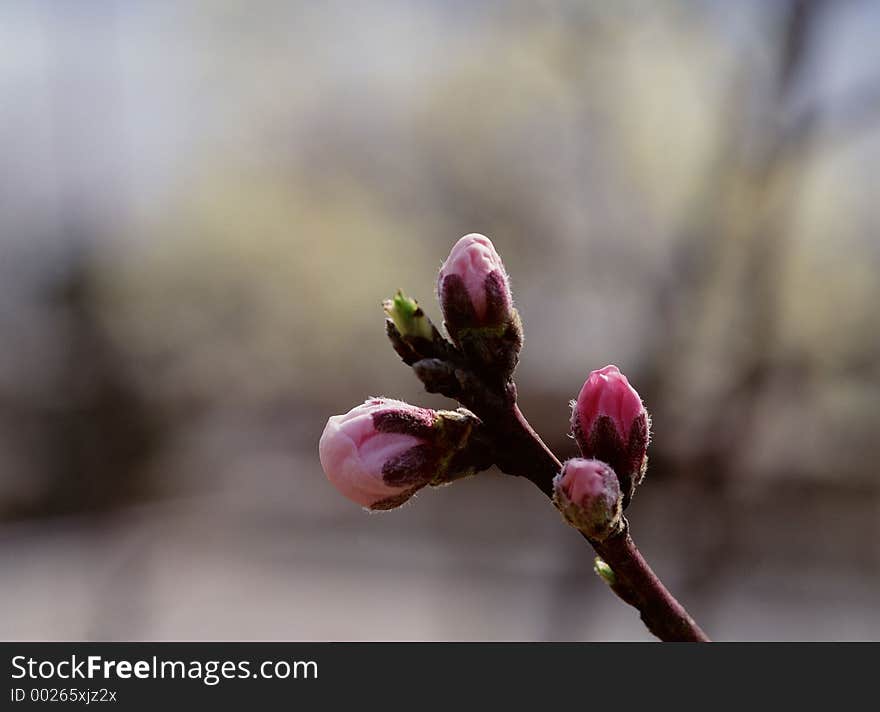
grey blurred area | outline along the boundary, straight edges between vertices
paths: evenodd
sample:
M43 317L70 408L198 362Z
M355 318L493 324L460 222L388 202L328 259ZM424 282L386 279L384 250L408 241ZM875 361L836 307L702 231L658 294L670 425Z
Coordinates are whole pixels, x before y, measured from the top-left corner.
M572 456L567 407L590 370L615 362L638 388L654 418L650 473L628 513L632 529L650 563L711 636L724 640L880 640L880 485L876 446L880 423L880 208L876 170L880 148L880 7L869 0L501 2L123 2L43 1L0 4L0 611L0 638L10 640L649 640L635 613L610 594L592 571L592 553L529 483L492 472L422 494L396 512L368 515L336 493L321 473L316 445L327 418L379 393L438 408L388 347L380 301L402 287L440 321L433 292L436 270L458 236L475 231L489 235L505 259L527 336L517 377L523 410L560 458Z

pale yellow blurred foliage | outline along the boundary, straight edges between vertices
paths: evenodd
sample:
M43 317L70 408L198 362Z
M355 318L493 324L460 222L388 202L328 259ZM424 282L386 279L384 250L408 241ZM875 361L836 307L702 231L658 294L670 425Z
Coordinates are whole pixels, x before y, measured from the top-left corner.
M858 178L864 161L857 152L831 154L816 162L807 173L793 231L798 237L785 265L783 300L784 318L781 322L782 338L793 348L800 348L818 367L832 371L839 370L848 361L859 361L859 354L875 346L880 336L877 307L880 302L880 283L875 262L864 258L872 229L862 206L866 196Z
M675 14L649 13L651 19L634 32L627 26L618 27L618 35L603 44L603 52L590 54L591 64L605 68L604 81L596 83L603 100L596 105L604 120L613 130L615 159L622 162L619 168L640 192L640 198L647 201L655 221L651 231L645 231L644 241L649 244L654 236L678 225L694 208L708 164L713 160L726 123L735 117L725 117L731 57L692 21L684 22Z
M352 391L353 383L384 380L375 373L375 353L390 358L382 331L381 298L389 291L410 268L435 260L412 235L413 228L378 210L366 193L351 185L345 190L314 191L262 175L244 175L228 170L225 177L191 183L191 194L180 196L173 211L145 229L150 237L103 260L103 308L118 340L139 362L149 366L140 375L168 394L220 403L290 397L305 402L327 400ZM367 346L360 360L359 343Z

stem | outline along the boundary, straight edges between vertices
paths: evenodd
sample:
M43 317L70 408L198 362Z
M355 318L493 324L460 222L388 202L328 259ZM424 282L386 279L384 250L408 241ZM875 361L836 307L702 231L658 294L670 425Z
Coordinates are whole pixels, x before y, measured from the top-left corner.
M631 536L627 525L623 532L601 542L584 537L614 572L614 582L610 587L622 600L638 610L643 621L652 634L664 641L706 642L710 640L684 608L665 587L642 556ZM505 453L498 460L499 467L507 473L526 477L551 499L553 492L552 479L562 468L562 464L542 441L514 402L503 419L495 419L494 427L502 426Z
M515 384L511 381L500 382L484 371L476 372L460 352L440 335L432 325L433 339L405 339L390 319L386 321L387 333L397 353L414 371L429 392L442 394L457 400L480 418L492 450L491 459L506 474L525 477L534 484L549 498L553 498L553 478L562 470L562 464L536 433L518 407ZM601 542L584 537L614 573L611 589L624 601L638 610L644 623L653 634L664 641L705 642L709 639L653 572L638 550L629 533L627 525L621 533Z
M706 642L710 640L684 608L665 587L642 556L627 530L603 542L589 541L597 553L611 568L615 576L615 581L611 587L620 598L639 610L642 621L655 636L664 641L693 642Z

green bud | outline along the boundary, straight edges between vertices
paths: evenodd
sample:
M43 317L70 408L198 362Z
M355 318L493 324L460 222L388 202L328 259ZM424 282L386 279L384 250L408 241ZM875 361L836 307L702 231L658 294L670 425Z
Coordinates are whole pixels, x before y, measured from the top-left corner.
M594 570L597 575L605 581L608 585L613 587L616 582L616 577L612 569L604 560L597 556L594 561Z
M392 321L400 334L405 340L421 338L430 341L434 340L435 328L415 299L405 296L399 289L393 298L385 300L382 305L385 312Z

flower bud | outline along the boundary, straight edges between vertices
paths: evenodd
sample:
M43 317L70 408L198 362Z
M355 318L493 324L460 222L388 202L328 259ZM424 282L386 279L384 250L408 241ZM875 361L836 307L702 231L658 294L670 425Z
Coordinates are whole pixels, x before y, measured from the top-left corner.
M628 505L636 487L642 480L647 463L646 451L649 442L650 420L639 396L616 366L609 365L590 374L573 405L572 416L572 429L583 456L587 458L595 458L608 463L618 475L624 498L624 508Z
M394 349L405 363L410 366L424 359L445 356L450 345L442 336L415 300L404 295L399 289L394 297L383 301L382 305L386 315L386 333Z
M443 484L489 466L484 454L468 449L474 427L480 422L468 410L436 411L385 398L374 398L344 414L330 417L319 442L320 461L329 480L343 495L369 509L375 510L390 509L402 504L424 486Z
M594 571L604 582L613 587L616 583L616 576L611 568L602 558L597 556L594 560Z
M462 237L454 246L440 270L438 281L438 294L447 329L452 339L469 358L486 367L499 370L502 376L508 377L515 367L522 344L522 330L519 316L513 304L508 277L501 259L488 237L474 233Z
M497 324L503 321L512 304L507 275L501 259L490 239L480 234L472 233L461 238L454 246L440 270L438 288L444 315L450 306L453 310L461 310L471 326ZM445 286L448 280L448 285L456 285L454 294L449 293L450 287ZM462 299L460 304L452 303L456 298Z
M602 541L622 530L623 523L622 510L622 495L616 474L609 466L599 460L575 458L566 462L561 473L554 478L554 502L566 521L592 539Z
M434 328L430 321L419 306L417 301L405 295L402 290L398 290L392 299L383 301L383 308L388 316L393 321L399 332L403 337L423 338L429 340L433 339Z

